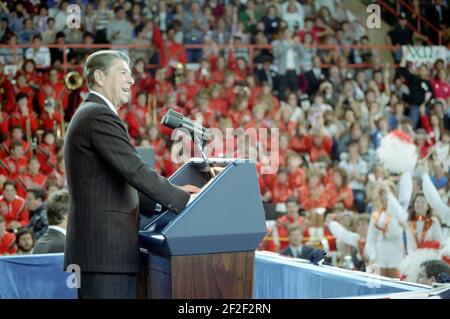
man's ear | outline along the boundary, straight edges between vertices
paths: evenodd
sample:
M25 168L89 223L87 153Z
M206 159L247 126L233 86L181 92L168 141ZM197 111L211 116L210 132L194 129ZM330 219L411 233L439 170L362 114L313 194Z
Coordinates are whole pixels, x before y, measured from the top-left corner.
M103 87L104 85L105 78L105 74L100 70L95 70L94 72L94 76L95 82L98 86Z

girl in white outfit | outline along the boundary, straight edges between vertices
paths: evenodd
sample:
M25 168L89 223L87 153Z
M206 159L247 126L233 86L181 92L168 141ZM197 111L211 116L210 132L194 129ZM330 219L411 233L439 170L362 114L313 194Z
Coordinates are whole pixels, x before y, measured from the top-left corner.
M408 207L411 191L404 191L410 186L407 182L411 177L410 172L404 172L401 177L399 184L400 188L399 193L399 202L384 183L374 189L372 197L373 201L374 209L370 220L365 248L365 252L369 258L371 264L380 269L379 275L395 278L399 277L398 268L405 255L405 251L403 241L403 230L406 225L408 216L405 207Z
M436 217L432 216L432 213L428 205L423 193L418 193L415 197L414 202L414 207L411 208L409 213L408 224L406 228L406 233L407 251L409 255L419 249L439 249L442 242L442 235L440 222Z

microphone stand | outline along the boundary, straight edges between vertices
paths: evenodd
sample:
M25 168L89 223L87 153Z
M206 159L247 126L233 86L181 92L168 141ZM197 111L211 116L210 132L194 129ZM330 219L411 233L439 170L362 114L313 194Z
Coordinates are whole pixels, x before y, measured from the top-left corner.
M203 149L203 143L196 134L192 133L192 136L194 141L194 145L197 146L201 153L203 160L204 161L206 166L209 171L210 174L213 179L217 176L216 175L211 165L211 163L205 153Z

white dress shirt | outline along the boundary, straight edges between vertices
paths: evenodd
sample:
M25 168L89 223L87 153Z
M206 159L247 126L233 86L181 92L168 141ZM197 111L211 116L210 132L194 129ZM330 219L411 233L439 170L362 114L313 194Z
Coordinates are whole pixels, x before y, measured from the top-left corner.
M89 91L89 92L94 94L98 96L104 100L107 104L110 109L117 115L119 116L117 111L113 104L104 96L101 94L95 91Z

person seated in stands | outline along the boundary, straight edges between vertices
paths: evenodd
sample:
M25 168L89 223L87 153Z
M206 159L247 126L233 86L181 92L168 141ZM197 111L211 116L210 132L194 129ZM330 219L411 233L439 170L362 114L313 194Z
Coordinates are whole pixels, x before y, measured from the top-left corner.
M20 126L24 132L28 132L27 134L31 135L35 133L39 126L38 116L33 110L30 106L31 99L24 93L18 93L16 96L16 101L18 106L15 111L11 115L11 123L10 121L11 126Z
M36 150L36 155L39 160L41 167L41 172L47 175L51 174L53 170L57 167L56 152L56 139L55 134L51 131L46 131L44 135L43 141L39 145L39 146Z
M58 130L62 130L62 126L63 116L58 110L59 108L57 104L61 102L60 100L55 100L52 98L48 98L43 101L43 107L42 111L39 117L39 120L41 124L40 126L43 130L48 131L52 130L54 131Z
M303 240L303 233L301 229L298 225L293 225L288 228L289 246L283 250L282 250L280 254L286 256L290 256L296 258L308 259L310 255L314 250L312 247L302 244Z
M11 126L11 132L7 138L0 146L0 159L3 159L9 156L10 156L10 146L11 142L15 140L21 142L23 147L23 151L25 156L30 156L31 149L27 141L23 140L23 131L21 127L22 126Z
M19 255L27 255L31 254L35 244L36 240L33 231L27 228L21 228L17 231L16 236L16 242L17 250L16 254Z
M64 189L52 194L49 198L47 204L47 213L49 225L47 232L37 241L32 254L60 253L64 252L67 223L68 203L68 191Z
M330 158L332 149L333 143L330 137L326 135L324 129L314 128L310 130L310 134L305 137L306 141L305 141L307 149L306 151L309 153L312 162L318 161L320 157L324 156Z
M24 173L27 167L28 159L24 154L23 149L23 145L21 141L16 141L16 140L10 143L10 149L11 155L0 161L0 175L7 176L10 178L14 179L20 174Z
M278 175L277 179L272 187L269 192L270 199L272 203L284 203L288 198L292 196L292 190L289 186L288 181L288 176L286 168L282 168L278 171Z
M302 166L303 162L302 158L297 153L293 152L287 155L286 160L288 175L288 179L289 185L294 191L305 185L306 181L306 171ZM296 195L298 194L293 194Z
M130 137L135 139L139 139L145 132L145 126L151 123L147 123L147 116L149 112L147 97L147 93L142 91L137 93L136 103L133 103L129 109L123 108L127 110L126 111L125 120L127 124Z
M321 182L322 177L321 172L316 169L310 169L308 173L307 184L303 186L299 189L299 201L306 210L310 210L318 207L324 208L328 206L328 197L324 186Z
M349 178L348 186L352 189L355 203L357 209L360 213L364 212L365 208L365 195L364 186L367 180L367 176L368 170L367 163L360 157L358 145L355 143L351 143L348 147L348 159L340 161L339 166L341 167L346 171Z
M3 186L3 195L0 196L0 214L4 216L7 226L7 230L15 231L21 227L25 227L29 221L29 213L26 207L24 199L16 195L17 194L16 185L13 181L7 180Z
M6 230L6 222L4 217L0 213L0 256L5 255L11 255L15 253L17 249L15 243L16 238L15 237L14 233L8 232Z
M300 207L298 202L295 197L290 197L285 201L286 207L286 214L283 216L277 219L276 230L278 235L279 241L278 245L280 250L284 250L288 244L288 230L289 226L300 226L304 224L303 219L299 212Z
M328 208L332 208L338 203L343 203L344 207L348 209L351 209L353 205L353 195L352 190L348 187L347 180L347 174L345 170L339 167L335 167L332 174L332 178L326 185L326 191L329 199L328 202Z
M17 185L17 194L22 197L25 198L27 194L27 191L33 187L44 187L47 179L46 175L40 173L40 164L39 160L36 156L32 156L28 161L27 171L23 173L18 175L16 179Z
M45 201L46 197L46 193L44 189L40 187L35 187L28 190L26 197L26 204L30 215L30 219L27 228L33 231L34 234L37 240L44 235L48 228L48 224Z
M441 260L430 260L421 264L420 271L418 277L418 283L426 285L431 285L436 282L437 278L438 278L439 274L443 273L449 275L450 275L450 265Z

